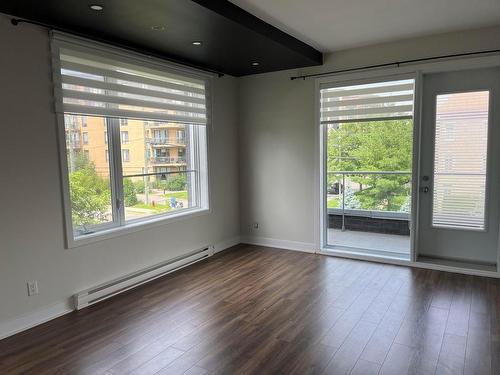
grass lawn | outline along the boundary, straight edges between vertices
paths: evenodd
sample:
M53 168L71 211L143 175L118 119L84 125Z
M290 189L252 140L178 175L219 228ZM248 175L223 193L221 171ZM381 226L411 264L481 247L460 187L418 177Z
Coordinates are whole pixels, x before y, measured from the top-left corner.
M135 208L146 209L151 210L157 212L161 212L170 211L171 209L172 208L168 205L161 205L157 204L154 206L150 204L140 203L130 207Z
M339 208L340 204L340 199L338 198L329 198L327 202L327 208Z
M171 192L166 194L165 197L165 198L170 199L168 198L174 197L177 199L188 200L188 195L187 191L180 191L176 192Z

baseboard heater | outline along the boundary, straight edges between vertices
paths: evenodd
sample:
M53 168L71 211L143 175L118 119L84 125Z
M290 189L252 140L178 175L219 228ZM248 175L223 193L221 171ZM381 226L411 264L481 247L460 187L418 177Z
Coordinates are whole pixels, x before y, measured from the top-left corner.
M189 253L158 264L91 288L82 291L74 295L74 300L75 308L78 310L99 302L153 280L202 260L214 254L214 246L207 246Z

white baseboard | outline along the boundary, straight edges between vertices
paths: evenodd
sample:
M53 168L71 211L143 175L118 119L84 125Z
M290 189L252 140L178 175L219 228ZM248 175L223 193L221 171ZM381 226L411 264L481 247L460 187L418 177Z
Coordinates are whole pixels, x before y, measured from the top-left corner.
M0 340L36 326L61 316L71 312L74 310L70 303L70 298L65 302L59 302L47 307L42 308L31 313L20 316L0 323Z
M62 301L35 311L0 323L0 340L21 332L34 327L71 312L75 310L72 305L70 296L66 301ZM220 242L213 245L214 249L214 253L217 253L240 243L240 237L238 236Z
M222 251L229 248L237 245L241 243L241 238L238 236L231 238L220 242L213 245L214 247L214 254Z
M272 238L261 237L251 236L246 237L242 237L240 242L255 245L272 247L282 249L291 250L310 253L315 253L318 249L314 243L310 243L295 241L284 240Z

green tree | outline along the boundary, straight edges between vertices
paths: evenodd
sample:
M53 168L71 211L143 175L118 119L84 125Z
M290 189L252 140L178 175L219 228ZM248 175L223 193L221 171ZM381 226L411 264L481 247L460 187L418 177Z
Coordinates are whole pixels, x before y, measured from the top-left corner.
M344 123L328 129L328 171L339 171L410 171L412 159L412 120L390 120L388 121L378 121L354 123ZM364 209L376 209L398 211L404 203L409 193L409 175L385 175L373 174L371 175L359 175L345 176L360 185L360 190L356 195ZM338 176L329 175L329 184L339 180Z
M402 212L409 213L411 209L411 196L407 196L405 201L404 202L401 206L399 211Z
M186 180L186 176L184 175L176 175L170 178L169 178L166 184L166 186L167 190L174 191L181 191L186 190L187 181Z
M123 183L124 204L128 207L136 205L138 203L136 187L135 184L128 178L124 178Z
M361 208L361 204L359 200L352 189L349 187L345 187L345 191L344 192L345 196L344 207L347 209L359 209Z
M75 170L69 174L69 179L73 224L76 226L84 226L101 223L106 220L106 215L109 210L111 199L111 193L109 185L107 181L96 173L94 164L81 155L74 159Z
M140 194L143 194L145 191L145 184L143 180L139 180L139 181L134 182L136 192Z

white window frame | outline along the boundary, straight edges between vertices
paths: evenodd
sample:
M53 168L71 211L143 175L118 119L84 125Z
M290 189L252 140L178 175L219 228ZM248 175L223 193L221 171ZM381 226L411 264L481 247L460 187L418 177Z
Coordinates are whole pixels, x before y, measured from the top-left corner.
M129 142L129 132L126 130L122 130L120 131L121 139L122 144L128 144Z
M141 218L125 221L124 205L118 197L123 197L123 183L121 157L115 157L121 154L121 137L120 126L106 126L107 136L107 149L109 158L112 200L113 204L119 203L119 208L113 210L113 222L90 227L95 231L91 233L75 236L72 220L71 199L69 187L69 170L67 162L66 135L64 113L56 113L58 137L64 221L65 243L67 249L80 247L88 244L171 223L211 213L210 155L210 137L212 130L212 103L211 86L213 75L177 64L167 62L128 51L124 51L144 60L144 64L154 64L155 68L162 67L168 70L175 70L180 74L203 80L205 84L206 112L207 120L206 125L193 125L189 127L195 131L186 131L186 138L191 136L190 143L195 157L189 157L190 153L186 153L187 163L187 169L196 171L186 173L188 184L195 187L189 195L189 207L181 210L154 215L146 218ZM190 207L194 202L198 202L197 207ZM97 47L103 48L101 44L96 42ZM112 118L105 117L106 123ZM120 124L119 118L115 121ZM197 133L196 138L193 133Z
M188 131L192 152L187 153L187 170L192 172L187 172L188 190L190 190L189 186L194 186L189 195L189 202L188 207L178 211L171 211L142 218L125 220L125 216L123 200L118 197L123 197L122 157L115 157L122 154L120 131L118 126L108 126L108 155L110 168L111 194L111 200L115 205L112 222L89 226L91 233L76 235L72 221L71 196L69 188L69 171L67 161L64 119L63 115L58 115L58 125L60 149L60 158L65 226L66 244L67 248L73 248L114 237L160 225L210 213L211 211L208 154L208 137L209 129L202 126L192 126L193 131ZM195 207L191 207L195 202L199 203Z
M131 150L122 148L121 150L122 154L122 162L130 162L130 151Z
M327 126L321 124L320 117L321 109L320 90L324 88L374 83L402 79L414 79L414 100L412 121L413 125L412 180L411 187L412 191L418 191L418 147L420 127L420 73L412 70L404 72L392 69L373 72L365 72L354 74L341 75L336 77L323 77L315 80L315 102L316 110L315 121L318 127L316 142L319 159L317 165L316 173L319 184L318 188L319 196L316 201L318 202L317 211L319 219L316 223L319 236L317 243L322 252L326 254L333 253L345 256L351 257L351 253L356 255L356 248L349 248L328 244L327 235L328 212L326 195L327 189ZM410 261L414 260L415 254L416 231L413 229L418 219L417 207L417 199L418 195L412 194L411 205L411 211L409 219L412 226L412 230L410 234ZM367 256L371 259L377 259L377 257ZM381 258L393 260L382 256ZM408 261L402 259L403 263Z

